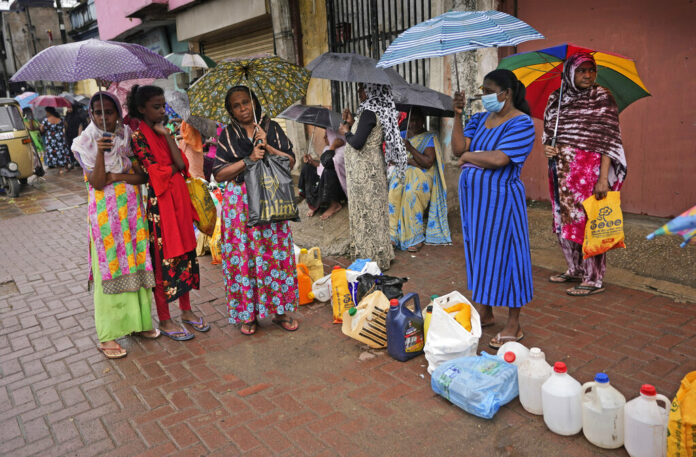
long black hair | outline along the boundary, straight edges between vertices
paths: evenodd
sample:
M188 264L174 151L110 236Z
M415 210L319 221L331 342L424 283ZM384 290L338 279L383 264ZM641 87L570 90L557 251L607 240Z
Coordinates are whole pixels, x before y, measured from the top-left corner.
M230 101L230 97L232 93L239 92L243 92L251 95L252 100L254 104L254 108L255 120L258 123L261 119L262 108L260 103L255 93L251 89L246 86L238 85L239 86L234 86L228 90L225 99L225 108L229 114L232 119L234 119L232 112Z
M528 115L530 115L531 110L529 105L525 98L526 94L526 89L524 85L516 76L512 71L505 69L496 69L487 74L484 79L491 80L503 90L512 89L512 99L514 107L519 110Z
M138 108L145 107L146 103L152 98L156 96L164 96L164 91L161 87L150 85L138 86L140 85L134 85L129 93L127 97L127 105L128 115L133 118L143 119L143 114L139 112Z

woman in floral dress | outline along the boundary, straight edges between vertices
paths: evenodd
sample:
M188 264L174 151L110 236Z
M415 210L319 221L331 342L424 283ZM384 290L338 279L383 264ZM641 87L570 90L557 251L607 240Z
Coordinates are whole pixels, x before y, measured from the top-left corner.
M236 324L241 323L241 333L252 336L257 330L258 320L274 314L272 322L287 331L296 331L299 323L287 314L295 310L299 297L291 231L287 221L251 227L247 227L248 207L247 192L243 174L247 167L267 154L289 157L291 169L295 160L291 143L278 124L265 117L261 120L261 106L256 97L246 86L235 86L228 91L225 102L226 108L233 120L219 136L213 173L217 182L226 182L223 200L221 236L223 270L230 323Z
M49 168L53 168L57 167L61 168L60 175L72 169L72 157L67 147L65 137L65 123L56 110L52 107L46 107L46 118L41 122L40 130L44 137L45 153L45 162Z

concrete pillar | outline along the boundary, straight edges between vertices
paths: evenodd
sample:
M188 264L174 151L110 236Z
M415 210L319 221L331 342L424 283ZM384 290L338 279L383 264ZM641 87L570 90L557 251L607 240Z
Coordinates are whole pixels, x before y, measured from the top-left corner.
M272 20L276 54L280 57L297 64L303 66L302 62L297 62L295 46L292 25L292 17L289 2L288 0L270 0L270 5ZM286 121L287 133L294 146L294 150L296 158L296 167L300 167L302 155L307 148L307 141L305 133L304 125L290 121Z

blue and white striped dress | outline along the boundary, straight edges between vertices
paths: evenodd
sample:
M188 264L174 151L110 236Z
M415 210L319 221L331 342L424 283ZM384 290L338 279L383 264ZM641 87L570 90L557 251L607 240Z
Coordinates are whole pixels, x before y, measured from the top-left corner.
M471 139L470 151L488 151L499 150L507 154L511 161L505 166L497 169L485 169L469 166L463 166L459 181L459 194L466 263L468 288L473 291L473 300L479 303L492 306L520 307L532 300L533 290L529 238L524 186L520 178L521 169L533 146L535 138L534 126L530 117L526 115L517 116L492 129L486 128L485 123L489 113L476 113L464 128L464 136Z

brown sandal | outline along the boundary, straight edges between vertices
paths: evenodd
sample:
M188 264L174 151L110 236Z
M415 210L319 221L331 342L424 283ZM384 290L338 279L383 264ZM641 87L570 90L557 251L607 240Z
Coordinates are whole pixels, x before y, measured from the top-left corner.
M563 274L554 275L550 277L549 278L549 282L554 283L578 282L582 282L582 277L577 277L571 276L565 273L561 273Z
M489 341L489 347L495 349L499 349L504 343L511 342L519 342L524 338L524 334L520 328L516 336L504 336L499 333L493 338Z
M599 287L588 285L582 285L582 284L567 290L566 293L571 296L582 297L601 293L605 292L606 288L604 287Z
M240 332L245 335L250 336L255 334L257 330L258 324L257 320L247 322L243 322L241 326L240 327ZM245 328L246 325L246 330Z
M97 347L105 356L108 359L119 359L124 357L127 355L127 351L118 344L118 348L111 348L103 347L101 343Z
M284 317L277 317L272 319L272 322L287 331L291 332L296 331L299 327L299 322L294 319L288 316L287 317L283 316Z

